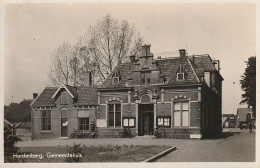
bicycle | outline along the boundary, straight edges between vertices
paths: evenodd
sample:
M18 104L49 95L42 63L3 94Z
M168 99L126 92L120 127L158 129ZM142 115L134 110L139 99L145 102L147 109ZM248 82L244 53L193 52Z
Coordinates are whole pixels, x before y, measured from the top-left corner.
M73 128L73 132L70 134L70 138L74 139L75 138L79 138L79 131L77 129Z
M153 132L151 132L152 139L163 138L168 138L169 136L168 137L164 128L155 128ZM163 131L158 131L161 130Z
M132 138L133 136L132 132L130 128L123 128L123 130L119 132L119 137L122 138Z

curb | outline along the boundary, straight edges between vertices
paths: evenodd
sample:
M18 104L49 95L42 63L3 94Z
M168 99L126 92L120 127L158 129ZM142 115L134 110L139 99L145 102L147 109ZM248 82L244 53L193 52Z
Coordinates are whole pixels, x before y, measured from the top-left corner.
M175 146L172 147L156 155L151 157L152 158L147 159L144 161L142 162L153 162L164 156L177 149Z

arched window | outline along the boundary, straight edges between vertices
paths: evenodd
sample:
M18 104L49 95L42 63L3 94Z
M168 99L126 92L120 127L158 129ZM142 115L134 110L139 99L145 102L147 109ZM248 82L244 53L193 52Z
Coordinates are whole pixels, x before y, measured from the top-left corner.
M150 97L150 96L146 94L142 96L141 99L142 104L143 103L147 102L151 102Z

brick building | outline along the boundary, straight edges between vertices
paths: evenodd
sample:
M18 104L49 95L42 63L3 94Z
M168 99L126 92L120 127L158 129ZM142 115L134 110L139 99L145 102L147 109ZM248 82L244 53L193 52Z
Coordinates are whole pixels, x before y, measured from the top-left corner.
M138 56L130 56L130 62L124 63L115 68L114 70L98 89L98 100L99 108L97 116L97 125L100 136L110 136L115 137L123 127L130 127L136 135L140 136L149 134L157 127L163 127L168 135L174 138L199 138L206 137L219 132L222 130L222 83L223 79L219 72L220 69L218 60L212 60L209 55L199 55L187 56L185 50L180 50L180 56L176 58L154 59L153 55L150 51L150 45L144 45L142 49L142 55Z
M33 101L32 106L33 134L35 138L67 136L75 129L80 129L82 124L94 121L97 127L99 137L115 137L119 136L119 132L125 127L131 128L133 133L139 136L148 135L152 132L154 128L162 127L171 138L199 138L206 137L221 131L222 127L222 83L223 79L219 72L220 69L218 60L212 60L209 55L197 55L187 56L186 50L180 50L180 56L175 58L155 59L153 55L150 51L150 45L144 45L142 48L142 54L138 56L130 56L130 62L119 64L103 83L97 88L89 86L73 87L64 85L58 88L47 88Z
M59 87L46 87L43 91L39 96L34 95L34 100L31 105L32 109L32 135L34 139L56 137L68 137L72 133L74 129L81 131L90 131L90 124L94 122L96 118L97 100L97 92L95 87L91 86L86 86L74 87L66 85L63 85Z

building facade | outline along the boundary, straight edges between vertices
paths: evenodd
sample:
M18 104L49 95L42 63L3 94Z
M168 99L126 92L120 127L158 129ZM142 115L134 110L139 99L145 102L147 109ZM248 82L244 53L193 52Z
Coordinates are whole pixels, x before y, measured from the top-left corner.
M39 96L35 95L34 100L31 105L32 109L32 139L50 138L63 137L67 137L76 130L84 132L86 131L90 131L91 125L95 123L97 107L97 92L95 87L91 86L86 86L74 87L66 85L63 85L59 87L46 87L43 91Z
M34 138L55 137L61 137L70 135L75 128L84 131L83 127L89 127L86 123L94 122L98 133L98 137L118 137L123 128L130 128L133 134L137 136L149 135L156 128L163 128L168 136L172 138L205 138L222 131L222 83L223 79L219 71L220 69L218 60L212 60L209 55L197 55L187 56L186 50L179 50L181 56L177 57L161 59L162 58L155 59L150 49L151 45L144 45L142 48L142 54L138 56L130 56L130 61L117 66L104 82L97 88L91 86L73 87L64 85L58 88L46 88L32 103L32 112L33 134Z
M138 56L130 56L131 61L120 65L116 68L98 89L98 100L99 108L97 116L97 127L100 137L114 137L118 136L118 132L124 127L130 127L136 136L148 135L156 128L163 127L167 135L173 138L198 138L207 137L220 132L222 129L222 83L223 79L219 72L219 61L212 60L209 55L199 55L187 56L185 50L180 50L180 57L176 58L154 59L153 55L150 51L150 45L144 45L142 49L142 55Z

